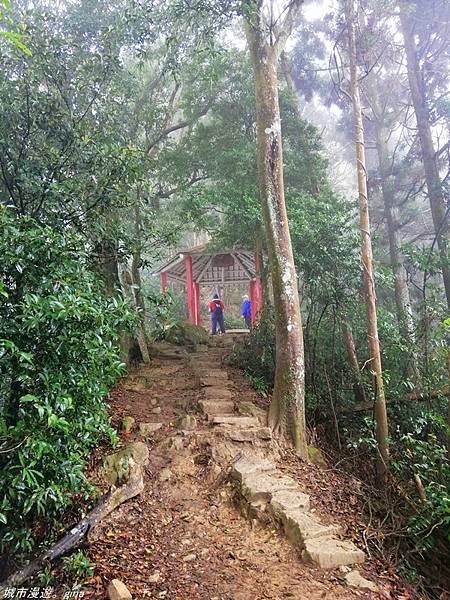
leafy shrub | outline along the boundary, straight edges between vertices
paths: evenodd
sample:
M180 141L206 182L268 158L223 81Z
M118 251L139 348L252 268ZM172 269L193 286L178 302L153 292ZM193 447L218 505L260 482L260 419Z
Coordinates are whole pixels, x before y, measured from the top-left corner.
M164 339L166 330L173 325L179 320L180 306L180 299L170 292L164 293L157 291L145 292L147 320L146 318L146 325L151 339L156 340Z
M63 557L62 561L64 565L64 569L70 578L77 580L82 580L92 576L94 571L94 564L85 553L83 550L79 550L69 556Z
M132 325L133 317L124 301L117 298L107 298L101 293L97 279L89 270L88 256L77 237L67 232L61 234L26 217L17 218L7 209L0 209L0 251L1 255L0 320L0 484L3 494L0 504L0 552L30 551L34 543L32 527L37 518L49 520L57 518L72 501L75 493L88 492L83 473L84 459L104 435L113 440L115 433L109 424L105 395L122 372L117 345L119 331Z
M259 391L266 393L273 388L275 369L275 336L274 315L272 307L266 307L263 311L260 319L243 343L235 346L228 359L230 364L237 366L243 369L249 378L251 383L256 385Z

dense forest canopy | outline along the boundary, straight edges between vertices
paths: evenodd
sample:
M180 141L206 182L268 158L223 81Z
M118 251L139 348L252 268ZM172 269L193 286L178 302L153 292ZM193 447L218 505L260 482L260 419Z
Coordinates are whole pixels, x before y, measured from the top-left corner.
M2 577L54 539L68 511L96 496L82 469L93 449L106 439L114 443L118 436L108 417L107 394L133 361L151 362L151 348L177 320L186 318L185 296L178 287L163 295L152 273L166 259L200 238L216 249L242 248L258 254L264 306L247 340L231 356L258 391L270 396L269 422L281 443L296 447L300 460L308 460L308 444L317 439L335 461L381 490L374 511L386 534L383 552L395 559L401 546L401 568L426 588L426 559L437 556L431 580L450 580L446 559L450 532L450 312L449 212L450 174L450 7L448 0L341 0L330 1L186 0L0 0L0 342L0 548ZM44 522L52 535L38 533Z

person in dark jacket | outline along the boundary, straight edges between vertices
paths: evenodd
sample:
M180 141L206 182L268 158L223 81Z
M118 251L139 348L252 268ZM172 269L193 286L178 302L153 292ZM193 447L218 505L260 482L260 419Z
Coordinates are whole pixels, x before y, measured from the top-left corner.
M217 292L209 304L209 310L211 314L212 336L216 335L217 325L219 325L220 331L223 335L225 333L224 318L224 304L219 298Z
M242 317L244 318L246 327L250 329L252 324L251 317L251 302L247 294L243 296L242 311Z

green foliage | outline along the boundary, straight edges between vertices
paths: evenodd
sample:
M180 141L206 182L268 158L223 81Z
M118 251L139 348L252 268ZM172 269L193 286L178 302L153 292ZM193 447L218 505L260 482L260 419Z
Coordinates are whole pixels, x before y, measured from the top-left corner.
M89 558L83 550L79 550L69 556L63 557L62 561L64 566L64 570L70 579L74 579L76 581L85 579L93 575L95 565Z
M169 291L165 293L155 292L147 292L144 294L146 302L146 327L151 339L160 340L164 338L166 330L175 324L180 318L180 304L182 300Z
M273 311L270 307L266 307L262 313L259 321L251 330L249 335L244 342L239 344L234 347L228 359L229 363L233 365L238 366L244 370L255 389L266 394L273 386L275 371L275 347L274 316Z
M169 327L165 332L165 339L169 342L177 345L191 347L196 349L198 345L205 345L208 343L209 337L207 333L203 327L197 326L187 321L178 321Z
M50 520L57 518L80 491L87 490L83 473L84 460L104 436L114 441L116 435L109 424L105 399L109 389L122 372L117 345L118 332L133 325L134 319L123 300L102 296L95 276L88 270L89 260L79 238L68 231L63 235L26 217L18 218L5 208L0 211L0 251L2 255L1 271L0 336L2 341L0 352L0 484L4 493L0 505L0 548L11 552L29 551L33 545L32 526L36 518Z

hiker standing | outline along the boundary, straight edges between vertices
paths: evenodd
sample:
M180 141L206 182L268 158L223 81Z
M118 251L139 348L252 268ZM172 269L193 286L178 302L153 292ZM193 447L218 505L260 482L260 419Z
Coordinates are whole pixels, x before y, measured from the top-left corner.
M224 318L223 312L224 310L224 304L219 298L217 292L209 304L209 310L211 314L212 336L216 335L217 325L219 325L220 330L223 335L225 333Z
M246 327L251 330L252 321L251 320L251 302L248 295L244 295L243 297L242 310L242 317L244 318Z

